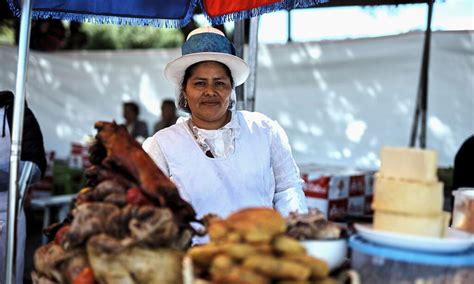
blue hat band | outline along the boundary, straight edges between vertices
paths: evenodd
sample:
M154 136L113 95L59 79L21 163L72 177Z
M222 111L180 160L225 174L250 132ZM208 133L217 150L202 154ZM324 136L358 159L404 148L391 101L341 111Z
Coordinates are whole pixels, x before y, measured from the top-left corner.
M182 55L193 54L191 53L208 52L224 53L226 54L235 55L235 49L232 43L225 37L221 35L213 33L202 33L191 36L182 46Z

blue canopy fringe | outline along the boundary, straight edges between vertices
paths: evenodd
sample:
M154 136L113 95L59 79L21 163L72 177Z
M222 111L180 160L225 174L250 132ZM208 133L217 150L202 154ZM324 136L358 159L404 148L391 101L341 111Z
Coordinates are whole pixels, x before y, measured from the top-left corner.
M180 4L185 1L188 7L185 11L185 14L176 19L176 12L171 10L171 6L175 5L175 1L161 0L167 2L168 11L155 6L155 12L165 15L169 12L168 16L158 18L151 13L147 7L140 7L141 9L132 10L132 9L126 11L126 15L122 13L118 13L113 11L109 12L104 10L100 11L92 11L92 9L82 9L86 12L79 12L81 3L77 4L78 2L74 3L76 9L63 9L57 8L57 1L39 0L33 0L32 19L36 20L41 19L56 19L81 22L87 22L97 24L131 25L150 26L161 28L179 28L188 24L191 20L193 16L193 11L199 0L182 0ZM21 14L21 7L18 0L7 0L12 13L19 18ZM122 0L121 7L126 2L133 3L135 0ZM146 0L140 1L148 4L159 1ZM114 0L101 0L104 6L108 6L106 2L110 2ZM63 2L65 6L76 1L69 2L64 0L58 2ZM84 3L91 1L82 1Z
M99 2L91 2L92 0L79 1L65 0L60 1L46 0L34 0L33 5L32 18L36 20L39 19L58 19L71 21L86 22L98 24L130 25L151 26L161 28L179 28L188 24L192 18L194 10L197 4L201 5L202 10L208 21L213 25L217 25L232 21L237 21L280 10L287 10L295 8L304 8L328 2L330 0L284 0L277 3L248 10L228 14L212 18L208 16L204 8L201 0L175 0L171 1L165 0L122 0L119 6L112 0L102 0ZM21 14L20 0L7 0L10 8L15 16L19 17ZM176 15L183 10L183 15Z

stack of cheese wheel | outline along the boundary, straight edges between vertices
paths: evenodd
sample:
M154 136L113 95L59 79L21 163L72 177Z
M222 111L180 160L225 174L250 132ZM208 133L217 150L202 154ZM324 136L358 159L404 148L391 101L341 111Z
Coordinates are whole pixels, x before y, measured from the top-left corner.
M374 188L374 200L372 206L375 211L374 220L374 229L414 235L437 237L443 236L449 220L449 213L443 212L443 184L437 180L437 155L435 151L410 148L383 147L381 151L381 166L376 178Z

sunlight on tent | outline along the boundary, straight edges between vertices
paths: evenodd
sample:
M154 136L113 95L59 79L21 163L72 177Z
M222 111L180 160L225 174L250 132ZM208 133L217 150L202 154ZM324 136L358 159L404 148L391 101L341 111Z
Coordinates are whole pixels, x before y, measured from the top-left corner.
M347 48L346 47L345 52L347 56L347 57L352 58L354 58L354 54L352 50Z
M315 125L311 125L310 127L310 131L312 135L317 137L322 136L324 132L323 129Z
M278 115L278 121L280 122L281 126L290 128L294 125L293 124L291 120L291 116L287 113L280 112Z
M298 64L302 62L303 58L297 53L294 53L290 54L290 61L294 64Z
M101 76L102 80L102 82L104 85L108 85L110 84L110 80L108 75L106 74L105 74Z
M325 81L322 77L321 72L318 70L314 70L313 73L313 77L315 78L318 85L321 91L327 91L328 89L327 83Z
M403 101L400 101L396 103L396 108L399 113L403 115L409 115L410 110L408 106L408 103Z
M300 152L307 152L308 148L308 145L302 141L296 140L292 143L292 145L294 150Z
M160 110L160 101L159 97L157 93L153 88L151 81L152 81L149 75L145 73L143 73L140 78L139 85L139 98L142 104L146 109L149 112L155 115L159 115L161 111Z
M321 58L322 52L321 46L316 44L305 44L304 46L307 53L311 59L313 59L317 60Z
M344 148L342 151L343 156L346 158L350 158L352 154L351 150L347 148Z
M371 152L370 152L357 159L356 160L356 164L360 166L361 167L373 167L375 164L377 168L378 167L380 166L380 161L378 158L379 153Z
M355 121L349 122L349 124L347 125L345 133L346 133L346 137L352 142L357 143L359 143L367 128L367 124L363 121L357 120Z
M308 133L309 132L309 128L306 122L302 120L298 120L296 123L297 127L297 129L304 133Z
M328 156L333 159L338 160L342 158L342 155L340 151L336 150L331 150L329 151L328 152Z
M40 58L38 61L39 66L42 66L40 67L50 69L51 67L50 63L44 58Z
M273 67L273 64L270 52L269 51L267 46L265 45L261 45L260 47L259 45L258 56L258 63L259 67L265 67L269 68Z
M68 124L64 123L61 122L56 125L56 132L57 136L61 138L65 138L71 136L72 132L72 129Z

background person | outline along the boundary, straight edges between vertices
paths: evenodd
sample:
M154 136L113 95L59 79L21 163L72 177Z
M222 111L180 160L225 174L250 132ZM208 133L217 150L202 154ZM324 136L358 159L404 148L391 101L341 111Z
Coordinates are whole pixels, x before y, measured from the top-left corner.
M178 117L176 114L176 108L175 103L173 100L167 99L162 102L161 109L161 120L156 123L154 127L154 133L162 129L170 126L176 123Z
M452 189L455 190L462 187L470 187L474 188L474 134L464 141L455 156L453 174L453 180Z
M8 202L9 176L11 143L11 133L13 116L14 94L10 91L0 91L0 117L1 121L0 138L0 222L3 226L3 229L0 240L0 274L3 279L5 274L6 236L7 236L6 229L7 222ZM46 159L41 129L34 115L25 102L22 143L20 162L20 173L26 160L33 163L32 173L30 177L30 183L38 181L44 173L46 168ZM17 222L17 226L16 243L17 247L16 252L16 283L23 283L24 258L26 234L26 222L23 208L22 207Z
M123 104L123 116L125 120L125 125L129 133L133 137L138 141L142 143L148 135L148 130L146 122L138 120L139 112L139 107L136 103L132 102L127 102Z
M174 125L158 132L144 142L143 147L163 171L175 182L182 197L191 203L200 218L209 212L224 217L237 210L248 207L273 207L285 216L291 211L308 212L298 168L293 158L287 136L279 124L261 113L231 110L233 103L232 94L235 87L243 83L248 78L249 70L247 63L235 55L234 47L221 32L211 27L197 29L191 33L182 48L182 56L166 65L165 72L166 78L176 84L177 90L176 104L181 110L190 113L190 117L181 119Z

